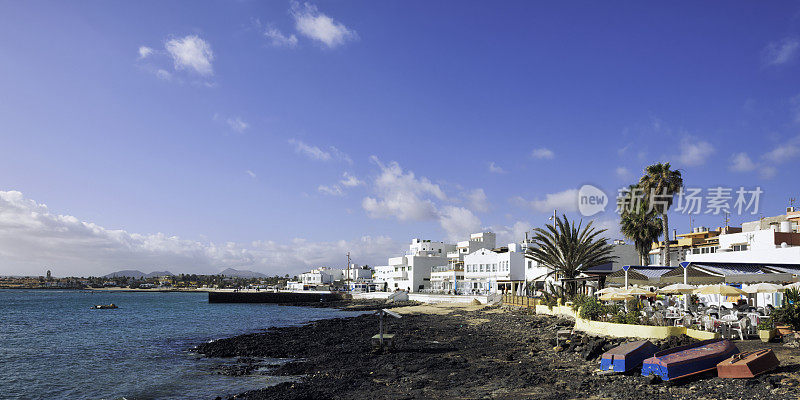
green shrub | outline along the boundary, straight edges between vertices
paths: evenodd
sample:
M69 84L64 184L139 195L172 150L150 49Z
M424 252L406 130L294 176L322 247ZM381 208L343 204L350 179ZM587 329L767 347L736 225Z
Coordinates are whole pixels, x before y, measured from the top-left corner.
M771 317L768 319L764 319L759 322L758 327L759 330L770 330L774 329L774 323Z
M782 306L772 312L771 319L775 325L783 324L788 325L795 330L800 330L800 292L796 289L788 289L784 294L784 300Z
M579 312L579 316L584 319L593 320L597 321L606 314L605 308L600 301L593 297L587 297L582 305Z
M585 295L581 294L576 294L572 299L572 304L571 306L572 310L576 312L579 311L582 306L592 297L590 296Z

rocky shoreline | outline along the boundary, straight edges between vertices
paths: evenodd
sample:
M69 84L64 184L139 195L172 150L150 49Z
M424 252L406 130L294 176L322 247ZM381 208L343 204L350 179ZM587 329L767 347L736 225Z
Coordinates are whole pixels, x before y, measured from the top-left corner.
M387 331L398 334L395 349L391 351L376 351L370 344L370 339L378 330L378 317L369 314L348 318L320 320L302 326L275 328L259 333L238 336L199 345L195 351L209 357L229 357L238 359L230 368L231 374L248 374L263 367L258 360L264 358L289 360L280 364L266 365L269 375L296 378L292 381L236 395L231 399L332 399L368 396L379 399L451 398L571 399L586 398L630 399L651 398L657 399L698 398L718 399L797 398L800 394L800 363L796 357L798 350L773 344L782 364L774 373L748 380L723 380L711 374L664 384L638 375L606 375L597 373L599 354L623 341L576 334L569 343L556 346L556 331L573 326L573 321L535 314L522 310L484 307L480 310L457 308L446 314L406 314L400 321L389 317L385 320ZM658 342L659 347L667 348L694 340L685 336ZM742 351L762 346L759 341L736 342ZM375 309L380 304L355 305L364 309Z

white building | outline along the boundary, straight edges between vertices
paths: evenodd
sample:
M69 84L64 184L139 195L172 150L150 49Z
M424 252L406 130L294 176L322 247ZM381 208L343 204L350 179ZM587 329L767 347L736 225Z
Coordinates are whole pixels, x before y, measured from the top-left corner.
M367 266L359 266L355 264L351 264L350 270L346 269L341 270L341 280L360 281L371 281L373 277L373 270Z
M411 243L407 254L399 257L390 258L388 262L390 269L387 274L386 283L388 291L403 290L411 292L417 292L430 288L431 267L448 265L447 254L456 250L456 245L414 238Z
M331 284L335 281L341 279L341 270L332 269L327 267L320 267L298 275L299 282L304 285L324 285Z
M471 234L469 240L461 241L456 244L456 250L447 252L447 264L443 266L436 266L432 267L430 279L430 289L435 292L450 293L465 293L465 287L460 284L464 278L464 257L480 249L493 249L496 244L496 235L492 232L487 231Z
M767 225L764 229L745 231L737 233L723 234L718 236L719 243L714 252L698 254L687 252L686 259L691 262L719 262L754 263L800 264L800 233L795 232L791 221L781 221L780 224Z
M389 282L392 278L395 272L394 267L389 265L383 266L373 266L373 282L377 284L378 290L386 291L390 290L389 286Z
M468 293L478 293L483 294L502 292L515 292L525 284L526 269L527 261L525 257L525 247L517 243L511 243L506 247L494 250L482 248L464 257L464 291Z
M373 272L369 267L352 264L350 269L340 269L325 267L320 267L298 275L299 283L308 286L342 284L348 280L348 273L350 282L358 281L363 282L367 282L372 280Z

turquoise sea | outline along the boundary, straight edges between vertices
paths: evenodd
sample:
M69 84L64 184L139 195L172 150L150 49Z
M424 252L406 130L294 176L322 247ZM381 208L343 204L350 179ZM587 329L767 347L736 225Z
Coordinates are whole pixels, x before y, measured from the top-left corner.
M282 306L266 304L208 304L206 293L153 293L29 290L0 290L0 399L207 399L239 393L279 382L277 378L266 376L228 377L212 371L213 366L232 361L202 358L189 351L193 346L210 340L257 331L276 326L294 325L317 319L348 316L360 314L332 309ZM92 310L91 305L116 303L121 308L109 310Z

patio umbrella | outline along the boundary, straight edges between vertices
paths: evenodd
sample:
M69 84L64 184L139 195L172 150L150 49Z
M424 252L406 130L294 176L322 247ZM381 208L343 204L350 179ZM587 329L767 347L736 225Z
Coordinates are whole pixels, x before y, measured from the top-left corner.
M635 287L631 287L631 288L618 292L619 294L623 294L635 296L643 296L652 297L656 296L656 293L645 290L641 288Z
M606 294L602 294L599 298L600 300L609 301L619 301L628 300L634 298L634 296L629 294L617 293L604 293Z
M696 288L695 286L678 283L676 283L657 290L658 293L667 294L691 294Z
M599 295L609 293L614 293L618 292L622 290L621 288L613 287L609 287L593 292L597 295Z
M786 289L781 285L769 283L762 283L764 282L743 287L744 291L751 294L764 293L773 293L783 291ZM758 297L756 295L756 307L758 306L757 302Z
M680 283L676 283L657 290L657 292L665 294L684 294L684 309L688 311L688 302L689 304L688 294L691 294L696 287L692 285L689 285Z
M719 296L719 307L721 310L721 298L723 295L725 296L746 295L747 293L740 289L736 288L732 286L721 284L712 285L704 286L698 288L694 290L694 294L715 294Z
M800 282L797 282L784 286L784 289L796 289L800 290Z

